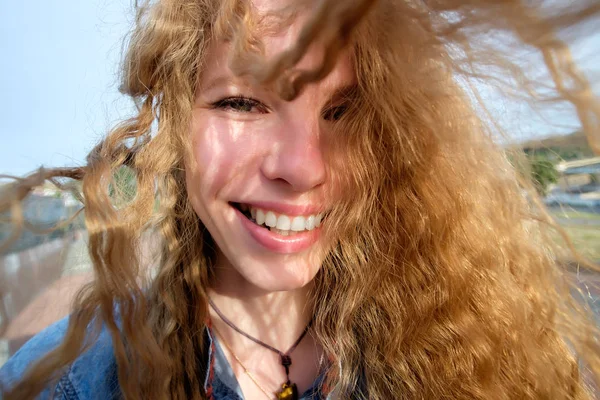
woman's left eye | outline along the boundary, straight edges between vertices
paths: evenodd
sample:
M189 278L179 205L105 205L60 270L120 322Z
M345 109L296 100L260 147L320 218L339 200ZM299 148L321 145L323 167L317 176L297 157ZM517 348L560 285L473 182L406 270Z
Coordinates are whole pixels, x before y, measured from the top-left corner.
M323 112L323 118L327 121L336 121L340 119L345 113L349 107L345 104L343 104L338 106L332 107L328 109Z
M257 100L251 98L241 97L230 97L218 101L212 104L213 109L214 108L226 110L243 113L252 113L250 112L267 113L267 107L263 104Z

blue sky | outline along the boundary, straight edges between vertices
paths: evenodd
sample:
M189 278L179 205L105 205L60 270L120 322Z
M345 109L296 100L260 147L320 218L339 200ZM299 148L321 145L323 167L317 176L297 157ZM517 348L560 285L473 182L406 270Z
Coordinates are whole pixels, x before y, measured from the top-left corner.
M0 85L2 92L0 99L0 173L23 174L41 165L54 166L82 164L88 151L115 122L131 113L131 103L118 93L117 72L122 42L131 25L133 13L129 0L56 0L34 2L0 1L1 22L0 27Z
M0 99L0 174L24 174L42 165L50 166L81 165L88 151L116 122L132 113L131 102L118 93L118 67L123 39L129 30L133 19L133 9L130 0L65 0L22 2L13 0L0 2L0 52L0 85L2 92ZM570 132L579 125L570 110L551 110L541 118L536 116L524 105L497 98L490 91L484 91L494 110L513 137L521 139L528 137ZM584 66L600 65L600 31L577 43L574 53ZM600 83L599 75L592 75L592 79Z

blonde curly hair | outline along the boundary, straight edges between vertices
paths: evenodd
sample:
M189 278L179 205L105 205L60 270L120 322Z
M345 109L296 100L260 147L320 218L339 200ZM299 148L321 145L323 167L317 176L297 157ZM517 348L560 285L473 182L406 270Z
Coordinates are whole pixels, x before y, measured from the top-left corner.
M553 97L572 101L596 152L600 108L588 84L572 63L567 45L556 37L559 31L599 16L600 3L583 1L563 8L555 2L515 0L321 0L314 9L295 46L270 61L254 49L256 23L251 5L239 0L162 0L138 6L136 24L123 65L122 88L140 107L137 115L116 127L90 154L84 167L45 171L18 182L0 200L0 211L16 206L32 188L44 180L67 176L81 181L95 280L79 293L63 343L32 367L20 383L4 395L9 399L31 398L58 377L61 371L89 346L103 323L112 334L120 385L126 399L205 399L198 375L204 350L201 333L207 317L207 296L214 243L189 204L184 183L184 160L192 158L188 137L191 109L208 44L215 39L233 41L232 70L278 90L283 99L293 99L307 83L326 77L341 49L350 48L358 83L348 110L338 123L331 139L343 151L344 179L346 196L331 212L324 230L336 243L316 277L312 297L315 336L332 360L325 381L347 399L359 376L364 373L371 399L583 399L592 396L582 375L600 373L598 331L585 306L570 294L571 285L543 226L554 225L532 193L526 199L521 192L528 184L519 178L501 146L492 139L492 128L471 82L480 78L503 87L518 82L524 95L533 96L538 85L510 56L511 49L526 48L541 54L553 79ZM164 247L155 277L144 284L140 281L139 247L143 232L157 231ZM114 172L126 164L135 173L137 188L135 199L116 208L108 190ZM314 41L321 39L328 50L321 66L313 71L289 73ZM313 2L305 1L280 12L286 19Z

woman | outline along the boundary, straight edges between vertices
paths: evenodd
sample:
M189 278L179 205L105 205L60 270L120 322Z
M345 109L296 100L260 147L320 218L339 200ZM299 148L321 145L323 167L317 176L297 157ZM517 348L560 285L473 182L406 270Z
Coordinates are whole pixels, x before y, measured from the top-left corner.
M582 373L599 371L597 334L581 305L571 299L561 271L536 219L541 217L526 200L503 150L491 140L490 130L463 80L502 70L519 72L482 34L495 32L539 51L545 58L559 94L574 103L590 136L594 116L600 116L597 103L581 90L590 88L575 70L555 32L599 13L597 3L571 7L559 18L540 5L510 1L334 1L314 2L162 0L140 9L124 67L123 90L139 104L139 115L118 126L92 151L84 168L43 171L43 179L64 176L82 180L86 219L96 280L81 292L69 318L35 337L6 364L1 375L6 397L111 398L306 398L439 399L590 398ZM143 232L154 232L164 243L154 278L143 281L139 249ZM111 176L122 166L130 167L137 179L136 198L124 204L109 196ZM4 208L17 203L36 183L36 175L17 183L5 199Z

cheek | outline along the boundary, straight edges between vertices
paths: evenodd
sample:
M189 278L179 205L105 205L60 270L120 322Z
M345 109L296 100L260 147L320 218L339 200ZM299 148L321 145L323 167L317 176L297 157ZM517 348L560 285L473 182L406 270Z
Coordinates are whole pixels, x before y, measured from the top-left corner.
M236 181L243 178L242 174L246 174L252 171L251 165L255 163L256 157L252 149L258 146L253 142L251 133L243 129L242 124L215 117L206 117L200 110L192 119L190 138L192 146L192 152L195 159L195 168L186 168L189 195L202 193L203 197L216 197L220 192Z
M348 156L352 150L343 145L342 140L329 137L325 137L322 142L323 156L326 161L328 182L324 190L324 196L328 203L335 203L341 199L344 194L348 195L359 188L352 184L355 172L350 166Z

